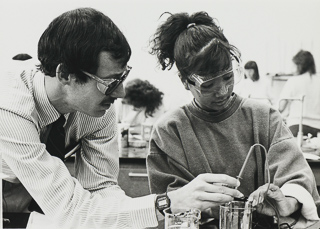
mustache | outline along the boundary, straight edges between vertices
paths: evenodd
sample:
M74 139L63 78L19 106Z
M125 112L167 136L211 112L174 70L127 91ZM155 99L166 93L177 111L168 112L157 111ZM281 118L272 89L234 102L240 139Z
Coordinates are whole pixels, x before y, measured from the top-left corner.
M106 100L104 100L99 104L113 104L115 102L116 98L110 98Z

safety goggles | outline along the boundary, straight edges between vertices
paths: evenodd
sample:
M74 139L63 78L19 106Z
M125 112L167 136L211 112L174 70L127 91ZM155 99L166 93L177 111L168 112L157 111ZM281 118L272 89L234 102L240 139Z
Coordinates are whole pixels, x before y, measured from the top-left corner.
M219 72L214 76L200 76L196 74L193 74L187 78L188 83L194 86L195 90L204 95L212 94L218 90L222 90L223 88L228 91L228 88L240 82L244 75L244 71L242 66L235 60L232 60L232 64L229 69Z
M97 87L99 91L106 95L109 95L126 79L132 68L133 67L127 66L125 71L123 73L119 79L107 79L103 80L100 78L92 74L82 70L81 71L88 76L94 80L97 81Z

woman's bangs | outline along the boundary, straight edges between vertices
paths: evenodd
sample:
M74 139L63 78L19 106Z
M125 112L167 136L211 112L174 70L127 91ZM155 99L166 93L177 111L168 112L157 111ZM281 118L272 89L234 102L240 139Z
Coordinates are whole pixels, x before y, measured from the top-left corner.
M193 69L193 73L199 75L205 76L215 74L221 71L228 69L230 66L231 60L229 50L223 49L216 47L215 50L209 49L193 58L192 65L190 69Z

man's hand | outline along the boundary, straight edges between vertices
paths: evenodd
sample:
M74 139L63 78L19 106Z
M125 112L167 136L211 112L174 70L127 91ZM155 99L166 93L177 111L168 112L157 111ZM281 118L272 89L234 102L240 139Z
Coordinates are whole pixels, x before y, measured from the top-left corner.
M181 188L167 193L171 201L171 209L173 213L183 210L192 208L196 208L202 211L212 207L212 217L218 218L217 211L222 204L232 201L235 197L242 198L243 194L234 188L239 186L240 182L236 179L227 175L223 174L214 174L206 173L198 176L189 183Z

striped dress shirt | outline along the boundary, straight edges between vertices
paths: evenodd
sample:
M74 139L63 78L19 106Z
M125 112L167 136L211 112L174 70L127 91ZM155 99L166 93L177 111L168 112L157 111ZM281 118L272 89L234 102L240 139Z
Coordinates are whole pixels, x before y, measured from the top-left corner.
M79 143L81 147L76 153L75 166L75 177L71 176L64 163L59 159L50 155L41 139L48 125L58 119L60 115L48 100L44 85L44 77L43 73L34 69L21 72L8 72L1 74L0 85L0 149L3 160L3 170L9 182L21 182L43 210L48 224L54 224L58 228L142 228L156 226L157 220L154 199L155 195L133 198L126 196L117 183L119 167L117 128L115 110L113 104L104 116L98 118L89 116L79 112L65 114L66 122L64 126L66 133L65 146Z

